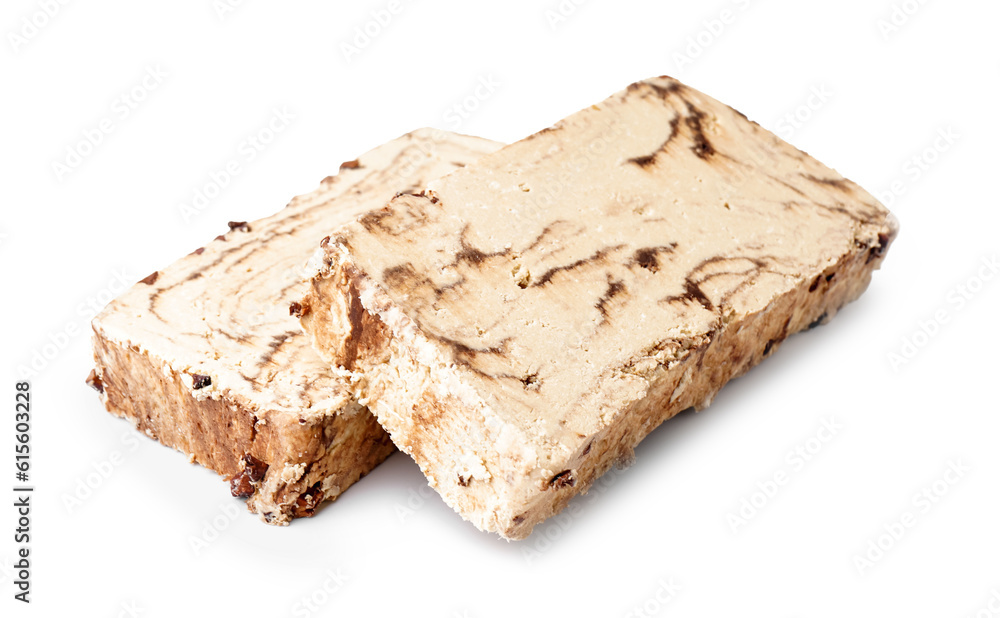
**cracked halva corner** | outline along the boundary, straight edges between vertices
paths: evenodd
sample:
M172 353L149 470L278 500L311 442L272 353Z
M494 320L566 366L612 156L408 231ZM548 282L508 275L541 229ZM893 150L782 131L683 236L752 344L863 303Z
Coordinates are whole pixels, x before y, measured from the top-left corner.
M314 310L301 321L326 360L364 375L354 386L398 446L412 456L447 503L480 528L513 539L523 538L619 460L628 460L635 445L662 422L688 407L705 408L722 386L772 353L787 336L830 317L864 291L898 229L894 219L868 192L725 105L668 77L642 82L436 182L421 196L403 195L344 229L326 244L307 301Z
M324 363L311 347L295 316L290 314L290 303L299 300L309 286L303 267L323 236L369 210L383 206L396 192L420 190L426 183L500 147L482 139L423 129L375 149L357 160L345 163L337 176L327 178L315 192L297 197L282 211L263 220L230 223L230 231L168 267L149 276L114 301L93 322L96 368L88 382L101 392L105 407L117 416L128 418L140 430L231 480L232 494L247 497L248 508L268 523L285 524L295 517L312 515L322 501L335 498L395 450L377 420L350 396L347 379ZM291 304L291 314L302 311L302 306Z

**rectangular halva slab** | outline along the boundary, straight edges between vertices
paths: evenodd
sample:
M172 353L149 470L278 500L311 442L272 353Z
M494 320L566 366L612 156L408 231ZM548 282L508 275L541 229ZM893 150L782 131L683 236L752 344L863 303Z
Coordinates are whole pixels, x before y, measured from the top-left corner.
M864 190L725 105L668 77L642 82L436 182L423 195L403 195L336 234L321 250L302 322L326 360L355 372L355 394L372 409L397 446L412 456L447 503L481 529L521 539L617 462L630 460L634 445L662 422L688 407L705 408L723 385L772 353L787 336L828 318L863 292L898 229L889 212Z
M500 147L492 141L423 129L393 141L343 165L338 175L327 178L315 192L297 197L279 213L259 221L230 223L230 231L166 268L149 276L110 304L93 322L96 369L90 379L110 412L128 419L140 430L231 480L232 494L248 498L248 508L270 524L286 524L295 517L312 515L321 501L332 500L394 451L391 441L370 413L351 398L347 382L315 353L288 306L308 289L303 269L314 248L329 231L370 210L383 206L397 191L417 191L430 181Z

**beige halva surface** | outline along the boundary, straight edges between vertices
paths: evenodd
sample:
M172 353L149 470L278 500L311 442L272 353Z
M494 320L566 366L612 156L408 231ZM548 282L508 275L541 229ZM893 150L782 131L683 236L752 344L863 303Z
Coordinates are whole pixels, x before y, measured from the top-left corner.
M386 202L398 191L417 191L430 181L500 147L491 141L423 129L386 144L347 164L313 193L296 198L278 214L256 222L230 224L231 230L197 251L149 277L111 303L93 322L96 369L91 379L110 412L126 418L151 437L190 455L190 459L231 478L233 493L248 497L248 508L270 524L286 524L294 517L311 515L320 502L334 498L377 465L395 449L372 415L353 400L346 383L314 351L288 306L307 291L302 268L319 242L329 231Z
M375 413L398 447L411 455L446 502L481 529L521 539L617 462L629 461L634 446L662 421L689 407L704 408L723 385L765 358L790 334L824 320L863 292L897 230L894 218L869 193L720 102L666 77L642 82L436 182L421 196L403 195L335 235L316 257L316 274L304 304L303 324L328 362L355 372L354 393Z

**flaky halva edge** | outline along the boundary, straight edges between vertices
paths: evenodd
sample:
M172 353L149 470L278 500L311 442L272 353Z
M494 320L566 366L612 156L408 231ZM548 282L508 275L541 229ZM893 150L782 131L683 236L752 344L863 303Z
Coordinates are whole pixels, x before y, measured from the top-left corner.
M431 484L451 507L479 528L513 540L526 538L535 526L563 509L574 495L586 492L593 482L612 467L632 461L634 447L659 424L687 408L704 409L728 381L745 373L775 350L787 336L830 320L841 307L862 295L898 232L898 220L889 212L880 224L864 223L856 225L854 243L836 261L805 277L761 310L735 319L720 315L719 327L706 334L669 342L650 352L657 361L656 366L625 366L609 369L607 375L625 371L647 380L646 393L618 411L575 452L560 460L543 464L529 446L531 440L520 428L502 421L463 379L459 368L439 357L437 345L393 302L383 288L355 267L348 249L335 239L319 249L311 261L314 288L302 302L308 307L331 306L331 311L307 311L301 320L326 359L333 360L318 342L327 330L355 333L360 338L347 344L382 351L378 371L352 371L352 390L362 405L368 405L400 449L414 457ZM422 445L405 439L414 432L401 429L415 420L395 414L390 403L368 400L382 379L398 380L430 399L440 412L430 421L439 423L437 434L454 446L450 461L435 460L432 449L415 458ZM489 435L485 440L465 434L460 421L471 413L478 414ZM526 482L510 484L505 479L518 477L517 471L527 471ZM438 478L438 469L460 470L453 478ZM352 316L358 323L337 323L338 316ZM477 449L491 451L487 457L476 456Z
M113 341L95 325L93 336L95 367L86 382L99 392L102 402L109 413L128 420L135 428L155 440L188 455L189 461L213 470L231 482L232 494L247 498L247 508L267 524L287 525L295 518L312 516L323 502L333 500L396 450L387 435L363 407L348 399L338 411L295 419L287 412L260 411L234 394L215 389L205 377L174 370L170 364L129 342ZM145 389L143 396L131 396L130 389ZM359 414L371 422L356 423Z

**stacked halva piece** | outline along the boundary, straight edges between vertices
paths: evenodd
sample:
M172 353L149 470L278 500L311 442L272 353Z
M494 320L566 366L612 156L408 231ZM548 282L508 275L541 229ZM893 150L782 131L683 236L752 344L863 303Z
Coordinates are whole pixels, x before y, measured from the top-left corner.
M315 192L295 198L279 213L259 221L230 223L231 230L171 265L145 278L108 306L93 322L96 367L90 380L111 413L128 419L140 430L231 480L232 494L248 498L248 508L270 524L287 524L292 518L312 515L323 500L332 500L396 450L373 416L350 396L348 380L323 362L302 332L289 306L309 288L302 272L312 252L328 231L386 203L396 192L420 190L427 182L500 147L492 141L423 129L404 136L344 164L337 175L325 179Z
M791 334L827 319L864 291L898 230L895 220L869 193L727 106L668 77L639 82L531 137L503 148L474 138L431 139L447 152L399 187L391 143L377 162L361 162L340 174L338 200L352 199L324 221L288 242L284 268L258 255L257 299L288 307L281 319L243 342L240 353L220 353L234 336L225 321L240 303L218 300L210 287L198 287L193 264L128 295L97 321L98 373L109 408L222 473L252 494L251 507L281 522L344 490L392 449L381 430L415 461L447 503L481 529L520 540L616 463L628 461L636 444L663 421L689 407L704 408L723 385L769 355ZM204 318L200 330L152 297L186 286L190 289L173 304L197 306ZM325 235L305 272L276 288L273 275L310 253ZM323 388L278 407L268 393L284 379L294 394L309 385ZM163 412L168 400L173 408L213 402L213 414ZM220 423L247 433L248 438L220 442ZM131 310L145 316L161 313L144 331L127 318ZM257 223L227 234L227 243L263 227ZM210 258L224 281L226 255ZM295 351L296 365L279 354Z

